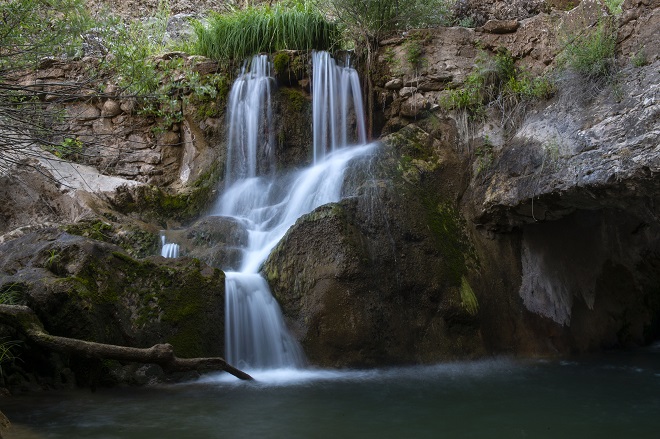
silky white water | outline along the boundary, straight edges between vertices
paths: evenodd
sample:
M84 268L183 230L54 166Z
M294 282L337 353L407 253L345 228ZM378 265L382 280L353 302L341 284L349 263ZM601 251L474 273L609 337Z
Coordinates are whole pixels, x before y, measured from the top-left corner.
M265 55L255 56L233 85L230 95L228 122L230 126L227 158L226 186L211 214L232 217L243 223L248 231L248 244L243 250L243 257L238 271L226 271L226 305L225 340L226 358L230 363L242 368L254 369L297 368L304 365L304 355L298 343L288 332L279 308L259 270L273 248L300 216L324 204L340 201L346 168L352 160L369 152L374 146L365 144L364 120L356 71L347 67L338 67L327 52L313 54L314 163L308 168L297 172L277 175L272 172L272 136L271 85L273 81L269 60ZM356 139L360 145L347 147L349 139ZM347 122L349 114L354 115L354 125Z
M366 132L361 90L357 72L349 66L349 57L345 60L346 67L338 66L336 62L328 52L313 52L313 78L312 82L313 104L313 140L314 162L322 160L326 154L347 145L351 140L351 130L349 126L349 119L355 113L355 133L357 144L366 144Z
M234 183L243 179L255 177L261 169L263 175L271 169L274 144L272 125L272 115L271 92L275 82L271 72L271 64L267 55L259 55L252 58L251 62L244 65L241 74L234 83L230 92L228 108L228 128L227 161L225 180L226 187L230 187Z
M165 236L161 234L161 256L167 258L175 258L179 257L180 252L180 248L179 244L175 243L168 243Z

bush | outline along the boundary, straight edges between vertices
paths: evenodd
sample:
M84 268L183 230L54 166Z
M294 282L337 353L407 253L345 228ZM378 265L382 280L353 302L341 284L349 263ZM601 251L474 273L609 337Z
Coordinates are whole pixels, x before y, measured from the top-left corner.
M613 24L608 20L602 20L595 26L584 30L577 35L569 36L562 52L559 57L559 65L567 69L571 70L592 80L597 80L611 76L614 68L615 53L616 47L616 32Z
M197 38L194 48L194 52L217 60L228 59L240 60L261 52L273 52L286 49L303 50L328 50L338 45L340 38L338 26L328 20L308 2L298 1L289 6L279 3L272 7L268 6L250 7L227 14L212 14L207 25L195 21L194 27Z

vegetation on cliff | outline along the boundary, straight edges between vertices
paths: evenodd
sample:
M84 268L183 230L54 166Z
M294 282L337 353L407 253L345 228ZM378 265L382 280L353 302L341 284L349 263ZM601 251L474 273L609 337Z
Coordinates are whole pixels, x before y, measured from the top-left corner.
M240 60L258 53L272 53L282 49L307 50L328 50L339 47L340 33L337 24L329 20L308 1L295 1L297 2L279 3L273 6L250 7L227 14L212 13L207 24L195 22L195 30L197 39L193 48L195 52L214 59Z

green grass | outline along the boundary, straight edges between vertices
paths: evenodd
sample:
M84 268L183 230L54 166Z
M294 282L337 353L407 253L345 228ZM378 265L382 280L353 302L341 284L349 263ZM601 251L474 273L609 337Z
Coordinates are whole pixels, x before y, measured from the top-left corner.
M252 7L226 14L212 14L206 25L197 21L194 26L197 39L194 49L195 53L217 60L240 60L258 53L270 53L284 49L301 50L328 50L338 45L341 37L338 26L327 19L307 2L297 2L289 7L279 3L272 7L268 6Z
M567 37L568 41L559 57L559 63L562 67L573 71L589 79L595 80L609 77L613 71L616 46L616 31L613 24L606 20L602 20L595 27L586 29L578 34Z
M622 11L622 5L624 0L605 0L604 2L608 9L611 14L617 15L621 13Z

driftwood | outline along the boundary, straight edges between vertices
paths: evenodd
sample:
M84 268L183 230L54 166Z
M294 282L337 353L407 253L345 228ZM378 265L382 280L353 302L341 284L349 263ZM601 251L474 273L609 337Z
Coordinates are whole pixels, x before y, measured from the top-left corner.
M46 332L37 316L30 307L15 305L0 305L0 323L14 327L26 335L33 343L54 351L94 358L143 363L150 363L160 365L166 372L189 371L203 371L222 370L233 375L242 380L254 380L250 375L228 364L224 359L219 357L203 358L179 358L174 355L173 347L169 344L158 344L148 348L137 348L105 344L51 335Z

